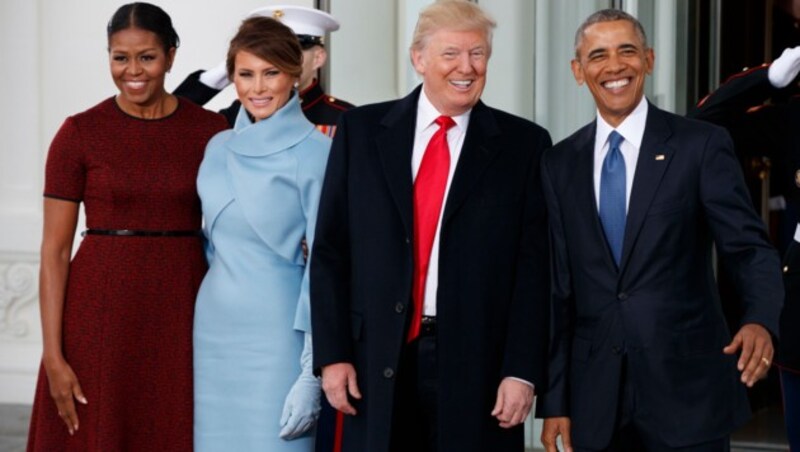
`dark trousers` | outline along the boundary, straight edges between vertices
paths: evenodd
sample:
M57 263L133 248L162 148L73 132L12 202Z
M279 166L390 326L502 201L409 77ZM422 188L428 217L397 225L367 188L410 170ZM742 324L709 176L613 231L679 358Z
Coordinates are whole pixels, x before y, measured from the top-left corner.
M423 326L421 336L405 346L402 353L400 365L397 370L397 378L394 401L390 448L391 452L437 452L437 403L438 381L436 335L435 337L435 324L432 331Z
M622 381L621 380L619 409L617 417L617 425L610 444L607 448L591 452L730 452L730 440L728 436L704 443L682 447L672 447L664 443L657 431L637 421L637 395L631 379L632 375L626 357L623 362ZM590 449L575 448L575 452L589 452Z
M800 374L781 368L780 372L781 386L783 397L784 415L790 451L800 451Z

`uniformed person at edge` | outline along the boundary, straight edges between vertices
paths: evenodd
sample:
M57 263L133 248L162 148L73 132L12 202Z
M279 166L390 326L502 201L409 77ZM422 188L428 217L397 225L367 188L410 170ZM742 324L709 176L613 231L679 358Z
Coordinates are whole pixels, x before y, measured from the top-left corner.
M318 71L326 63L328 55L325 47L324 38L325 34L339 29L339 22L328 13L308 7L285 5L274 5L255 10L248 16L263 16L278 19L293 30L298 37L303 51L303 68L298 87L303 113L323 133L332 137L335 132L335 127L341 113L353 107L352 104L325 93L317 77ZM204 104L208 102L230 83L224 62L209 70L199 70L189 75L174 92L198 104ZM237 99L229 107L219 110L233 126L240 104Z

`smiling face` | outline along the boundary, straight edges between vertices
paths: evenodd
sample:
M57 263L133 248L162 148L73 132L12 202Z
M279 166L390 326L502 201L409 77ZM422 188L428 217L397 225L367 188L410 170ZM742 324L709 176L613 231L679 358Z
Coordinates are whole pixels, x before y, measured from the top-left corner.
M290 97L296 78L282 71L271 63L247 51L239 51L235 57L233 79L236 89L238 98L245 108L257 121L268 118L287 103Z
M593 96L601 117L613 127L618 126L636 107L644 95L645 78L652 72L654 61L654 54L651 48L645 48L644 44L635 31L634 24L626 20L617 20L596 23L586 28L578 49L578 57L572 61L572 68L575 78L579 84L586 83Z
M120 107L126 111L137 108L147 107L153 105L165 95L164 82L166 72L171 68L175 53L175 48L171 48L169 52L165 52L163 45L155 33L137 28L127 28L114 33L109 40L109 63L113 80L120 92L117 101Z
M432 34L422 48L412 50L412 61L416 70L423 78L425 93L439 113L449 116L456 116L464 113L474 106L479 100L485 85L487 65L490 54L489 44L484 33L479 31L458 31L442 29Z

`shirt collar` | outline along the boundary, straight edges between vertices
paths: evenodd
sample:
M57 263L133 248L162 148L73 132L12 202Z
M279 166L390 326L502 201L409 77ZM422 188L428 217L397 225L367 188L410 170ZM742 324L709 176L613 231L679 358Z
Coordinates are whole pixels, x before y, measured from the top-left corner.
M417 106L417 115L416 130L419 132L434 124L435 119L442 115L433 105L426 94L423 86L421 90ZM452 117L458 128L463 131L466 130L469 119L471 113L471 109L460 115Z
M597 125L596 130L596 143L601 143L605 145L609 134L614 130L621 134L625 140L634 146L637 150L640 149L645 127L648 110L648 103L645 97L643 96L636 108L627 116L619 126L615 128L606 122L600 114L599 110L597 111L596 120Z

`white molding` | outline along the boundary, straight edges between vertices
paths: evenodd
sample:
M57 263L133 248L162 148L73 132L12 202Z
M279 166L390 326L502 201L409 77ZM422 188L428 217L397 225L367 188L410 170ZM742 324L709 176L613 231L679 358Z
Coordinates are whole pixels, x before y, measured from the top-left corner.
M13 339L11 340L29 339L36 329L31 324L31 320L25 317L23 311L35 305L38 299L38 256L27 254L10 254L0 253L0 340Z
M0 252L0 403L15 403L28 404L32 402L41 353L41 330L38 311L38 254L31 253Z

